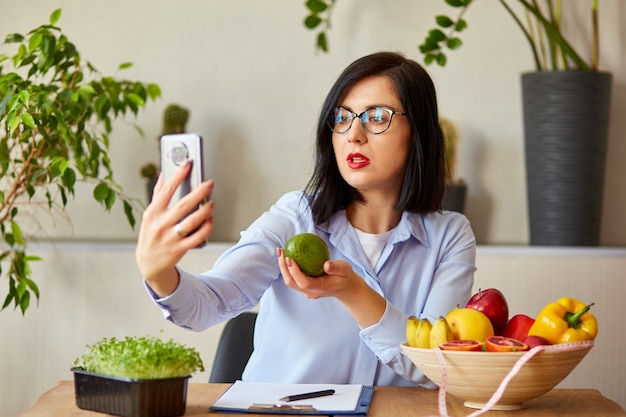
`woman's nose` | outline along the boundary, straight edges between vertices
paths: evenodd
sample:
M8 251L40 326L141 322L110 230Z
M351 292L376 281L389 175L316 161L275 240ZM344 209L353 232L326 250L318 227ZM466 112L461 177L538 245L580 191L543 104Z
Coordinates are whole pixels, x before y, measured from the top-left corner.
M350 143L354 142L361 143L367 143L368 139L367 138L367 134L362 123L360 119L356 118L353 122L351 127L346 133L348 142Z

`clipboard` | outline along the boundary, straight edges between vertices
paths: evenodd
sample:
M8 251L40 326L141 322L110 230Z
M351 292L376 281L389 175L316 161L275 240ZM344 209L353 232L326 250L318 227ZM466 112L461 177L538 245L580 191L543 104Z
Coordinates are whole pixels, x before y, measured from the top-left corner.
M307 415L346 415L363 416L367 414L374 391L374 387L357 384L291 384L259 383L236 381L210 406L208 410L231 413L284 414ZM300 393L316 391L324 389L335 389L335 394L329 396L289 402L285 402L278 400L283 397Z

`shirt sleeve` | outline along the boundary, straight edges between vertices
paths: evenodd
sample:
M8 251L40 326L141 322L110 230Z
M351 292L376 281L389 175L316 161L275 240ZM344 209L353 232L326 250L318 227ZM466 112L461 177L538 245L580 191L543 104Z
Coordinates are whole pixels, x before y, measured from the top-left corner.
M361 337L364 342L377 356L384 364L406 379L414 382L426 388L436 388L437 386L428 379L424 375L401 350L400 345L406 341L406 324L408 316L393 306L391 303L387 302L385 311L381 320L377 323L361 331Z
M160 298L154 293L144 279L144 284L149 294L161 309L165 318L177 325L188 330L201 331L220 321L221 314L217 307L220 303L218 294L213 290L213 286L207 284L201 276L192 274L177 267L180 276L179 284L174 292L166 297Z

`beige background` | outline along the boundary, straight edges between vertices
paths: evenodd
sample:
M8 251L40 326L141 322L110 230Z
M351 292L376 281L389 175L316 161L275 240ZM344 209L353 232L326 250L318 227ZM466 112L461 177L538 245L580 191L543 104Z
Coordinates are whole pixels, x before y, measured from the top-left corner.
M146 191L138 172L141 164L158 158L156 139L160 132L162 111L168 103L180 103L192 110L188 130L203 134L209 142L207 158L218 184L214 196L217 202L214 241L234 241L239 232L285 192L303 187L311 171L313 133L318 111L331 83L345 66L358 57L379 50L398 50L422 62L417 47L431 27L435 13L453 13L442 1L393 0L384 2L371 0L341 0L337 4L329 37L331 53L321 54L314 51L315 34L301 25L306 13L303 0L187 0L179 1L153 0L111 1L77 0L30 0L17 2L1 1L7 5L0 14L1 33L22 32L46 22L53 8L64 8L59 24L85 57L106 74L158 83L163 89L163 98L149 105L137 120L148 136L142 140L127 121L118 123L112 137L112 153L115 176L129 195L143 199ZM469 184L468 214L480 244L524 244L528 242L525 175L523 152L520 74L533 69L530 51L522 34L497 0L482 0L472 5L466 16L470 26L463 35L464 47L450 54L447 68L429 67L438 89L441 113L456 123L461 133L459 176ZM626 24L626 3L619 0L601 1L601 68L615 74L601 242L604 246L626 245L626 189L623 185L626 120L622 116L626 107ZM58 218L37 217L46 227L36 233L40 236L66 239L135 241L136 231L130 230L119 206L109 216L93 202L89 188L78 194L68 210L73 226ZM590 0L567 1L569 28L577 44L587 44ZM129 61L134 62L132 69L117 73L118 64Z

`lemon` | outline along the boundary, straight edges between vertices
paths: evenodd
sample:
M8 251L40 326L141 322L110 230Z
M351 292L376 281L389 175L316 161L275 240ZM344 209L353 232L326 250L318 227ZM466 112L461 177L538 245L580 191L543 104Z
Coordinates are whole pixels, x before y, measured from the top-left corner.
M319 276L324 273L323 266L325 261L329 259L329 251L328 247L323 239L316 235L311 233L302 233L296 235L289 239L285 246L284 251L285 256L295 261L303 272L307 275L313 277Z
M454 340L473 340L484 341L486 338L494 335L494 330L490 320L485 314L477 310L470 308L455 308L449 312L446 318L452 330Z

